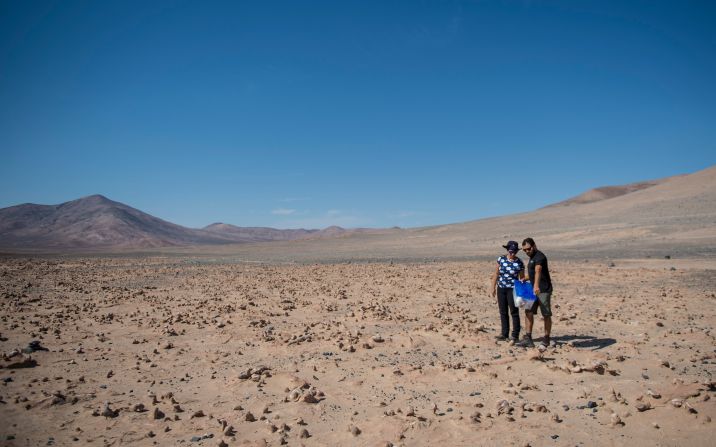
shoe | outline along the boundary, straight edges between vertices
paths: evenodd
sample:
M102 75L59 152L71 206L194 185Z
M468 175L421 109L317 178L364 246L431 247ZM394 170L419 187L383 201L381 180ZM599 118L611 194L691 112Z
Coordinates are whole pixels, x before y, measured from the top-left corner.
M497 341L503 341L507 340L507 336L501 335L499 335L495 337L496 342Z
M516 346L528 348L534 347L534 343L531 336L526 335L522 340L516 344Z
M543 348L548 348L550 345L550 337L544 337L540 344L540 346L545 347Z

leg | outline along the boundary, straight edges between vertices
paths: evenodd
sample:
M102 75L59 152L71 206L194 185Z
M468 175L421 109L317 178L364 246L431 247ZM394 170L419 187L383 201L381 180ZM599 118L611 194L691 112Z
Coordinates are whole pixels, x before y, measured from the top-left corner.
M518 340L521 327L520 328L520 323L519 308L516 307L514 303L514 296L511 292L508 296L508 305L512 321L512 328L511 339Z
M541 293L539 296L540 306L540 310L543 316L544 322L544 340L543 344L548 347L550 343L550 338L552 322L551 315L552 317L551 308L551 293Z
M534 319L534 314L539 303L535 303L535 305L530 309L526 309L525 314L525 334L523 340L518 343L517 342L517 346L529 348L534 346L532 339L532 331Z
M546 316L548 317L544 317L544 327L545 337L549 338L550 336L552 323L551 316Z
M532 333L533 323L534 319L534 315L531 310L527 310L525 313L525 334L527 335L531 335Z
M500 316L501 324L501 336L507 338L509 333L508 303L507 298L505 291L509 291L510 290L497 287L497 298Z

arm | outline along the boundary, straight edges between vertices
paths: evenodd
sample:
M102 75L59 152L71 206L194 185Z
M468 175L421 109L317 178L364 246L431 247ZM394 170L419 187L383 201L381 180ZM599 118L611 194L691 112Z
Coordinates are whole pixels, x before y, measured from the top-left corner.
M533 287L533 289L536 296L540 293L539 284L540 278L541 276L542 266L538 264L535 267L534 289Z
M492 277L492 284L491 295L492 297L496 297L496 290L497 280L499 273L499 265L497 265L495 269L495 271Z

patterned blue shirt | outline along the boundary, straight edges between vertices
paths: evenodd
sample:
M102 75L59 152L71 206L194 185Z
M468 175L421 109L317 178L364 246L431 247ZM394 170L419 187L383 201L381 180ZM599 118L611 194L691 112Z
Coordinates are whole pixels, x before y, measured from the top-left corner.
M514 288L514 281L518 276L519 272L524 270L524 263L517 257L510 261L507 256L500 256L497 261L499 266L498 283L498 287L503 288Z

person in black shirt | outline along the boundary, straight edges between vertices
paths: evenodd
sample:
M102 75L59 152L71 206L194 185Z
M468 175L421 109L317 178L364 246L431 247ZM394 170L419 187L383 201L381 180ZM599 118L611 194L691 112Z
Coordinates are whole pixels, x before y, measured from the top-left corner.
M538 250L535 241L531 238L526 238L522 243L522 249L529 256L530 260L527 267L529 279L533 285L535 294L538 298L534 305L531 309L526 309L526 321L525 328L526 332L523 339L518 345L528 347L534 346L531 335L533 326L534 316L538 307L544 319L544 338L540 345L548 348L550 344L551 322L551 307L550 302L553 289L546 256Z

